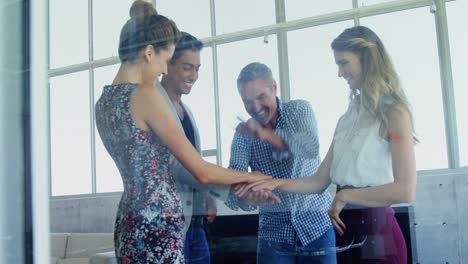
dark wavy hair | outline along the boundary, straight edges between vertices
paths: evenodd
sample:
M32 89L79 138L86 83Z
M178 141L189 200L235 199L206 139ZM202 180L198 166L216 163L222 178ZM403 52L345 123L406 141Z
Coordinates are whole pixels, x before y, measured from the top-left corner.
M202 50L204 46L202 42L199 39L192 35L186 32L181 32L180 38L178 42L176 44L174 53L170 61L171 64L174 64L176 60L182 56L184 51L189 50L196 51L200 51Z

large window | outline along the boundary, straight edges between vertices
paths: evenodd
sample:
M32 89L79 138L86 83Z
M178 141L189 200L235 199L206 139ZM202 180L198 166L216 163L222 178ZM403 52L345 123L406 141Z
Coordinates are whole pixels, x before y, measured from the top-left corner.
M245 110L244 106L237 89L237 78L242 68L252 62L261 62L269 66L272 70L274 78L278 78L277 48L275 36L270 36L269 42L265 43L263 37L221 45L218 48L219 74L219 85L220 115L221 137L222 165L227 167L229 164L231 142L233 138L236 127L240 120L248 120L249 116ZM233 57L232 54L238 54Z
M305 18L344 10L352 8L352 1L346 0L336 0L332 1L324 0L315 1L305 0L290 0L285 2L286 20L293 20Z
M88 1L72 1L50 0L49 27L49 38L50 68L55 68L67 66L88 61L89 48L88 41Z
M178 1L170 0L156 0L156 8L158 12L170 18L176 22L180 30L188 32L199 38L203 38L211 36L211 27L210 4L210 0L176 0Z
M90 113L89 78L89 71L82 71L76 73L50 78L51 130L52 195L65 195L91 193L92 191L91 186L92 184L90 175L92 170L91 161Z
M92 1L93 21L92 19L93 33L93 59L100 59L114 56L118 56L118 46L121 28L129 17L129 7L134 0L121 0L117 1L111 0L98 0L96 1ZM79 2L87 4L87 1L71 1L74 2ZM87 19L86 15L82 15L83 19ZM65 6L66 1L61 1Z
M434 15L428 6L414 9L408 1L360 0L354 3L358 7L377 6L380 14L364 14L366 7L349 18L354 2L350 0L328 1L310 1L300 0L284 1L284 10L276 8L275 1L223 1L157 0L156 5L158 12L173 19L181 30L189 32L205 41L207 46L202 51L200 75L191 94L182 98L193 112L200 131L202 148L207 159L224 166L228 165L232 138L239 119L249 119L236 88L236 79L241 69L250 62L259 61L270 66L283 94L288 99L304 99L310 102L317 118L322 158L329 147L338 118L347 108L349 91L346 84L338 75L330 43L342 30L357 23L368 26L375 30L386 45L412 106L417 136L421 142L416 146L417 170L441 169L448 168L444 113ZM49 34L50 40L50 87L52 178L52 195L71 195L122 191L122 182L114 162L105 149L95 127L93 118L94 104L99 97L105 84L111 83L118 69L117 49L120 30L129 17L128 11L133 0L115 1L108 0L68 1L50 0ZM461 166L468 166L468 126L464 121L468 115L468 109L464 101L468 84L464 72L468 66L464 57L467 39L463 33L468 26L465 17L468 7L466 1L452 1L447 3L447 9L455 96ZM287 23L276 25L277 15L285 16ZM280 64L286 57L288 65ZM287 24L295 19L297 23Z
M468 27L468 20L466 16L468 13L468 1L456 1L447 3L447 12L449 31L453 80L455 97L455 101L457 120L459 149L460 153L460 166L468 166L468 121L468 105L466 102L466 98L468 98L468 80L466 72L468 68L468 62L466 54L466 49L468 46L468 35L465 33Z
M235 1L215 1L216 19L216 30L217 34L224 34L252 28L270 25L275 23L275 2L270 0L258 0L254 1L248 0L239 0Z
M288 33L288 39L291 99L307 99L311 104L315 114L318 126L319 133L320 153L322 158L324 158L333 138L335 127L340 116L346 111L348 103L349 88L343 79L338 78L338 71L330 45L331 41L346 28L353 25L353 21L347 21L294 31Z
M434 16L427 7L415 9L364 18L360 20L361 24L373 28L382 40L394 64L395 68L401 79L403 87L411 103L415 122L415 129L420 142L416 147L417 170L448 168L445 134L445 129L441 83L440 79L437 43L434 21Z

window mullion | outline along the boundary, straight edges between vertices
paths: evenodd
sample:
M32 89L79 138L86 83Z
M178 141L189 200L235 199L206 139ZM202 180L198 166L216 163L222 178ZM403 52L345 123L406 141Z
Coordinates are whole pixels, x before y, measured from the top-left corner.
M454 95L450 49L445 1L441 0L438 0L434 2L435 4L435 21L440 69L442 93L444 110L445 123L446 139L447 145L448 165L450 169L454 169L459 168L459 157L458 138L456 118L455 100Z

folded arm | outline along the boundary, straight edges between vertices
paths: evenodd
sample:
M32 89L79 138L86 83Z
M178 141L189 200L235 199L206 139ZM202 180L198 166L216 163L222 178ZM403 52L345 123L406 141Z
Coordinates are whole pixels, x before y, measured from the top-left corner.
M293 102L295 104L290 106L293 110L288 112L289 126L287 129L273 129L262 127L258 122L253 119L240 123L237 128L237 132L257 139L273 146L274 148L272 155L275 159L279 160L287 158L292 155L294 156L313 159L318 157L319 153L319 147L317 126L314 114L310 105L307 101L298 100Z

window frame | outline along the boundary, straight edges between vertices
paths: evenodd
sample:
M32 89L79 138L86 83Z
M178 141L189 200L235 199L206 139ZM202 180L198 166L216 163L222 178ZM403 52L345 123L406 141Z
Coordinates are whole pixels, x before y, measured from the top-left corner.
M460 169L459 151L452 72L451 68L447 16L445 10L445 3L454 0L443 0L439 1L423 0L392 1L366 6L357 6L359 1L351 0L354 8L309 17L295 20L285 21L285 10L286 0L275 0L276 24L253 28L245 30L218 35L216 29L215 0L210 0L211 36L201 39L206 47L211 47L213 71L213 78L215 102L214 106L216 129L216 149L202 149L202 156L207 157L215 156L218 164L222 162L221 151L221 145L226 143L221 143L220 119L218 61L217 46L223 44L254 38L262 37L267 38L268 35L276 35L278 48L279 82L281 88L280 95L284 101L290 100L290 90L287 43L287 32L300 29L348 20L353 20L357 26L360 18L422 7L428 7L435 16L435 23L439 56L444 117L445 122L448 162L446 170L456 170ZM48 68L48 78L69 74L80 71L87 70L89 74L90 113L91 155L91 173L92 187L91 194L75 195L53 196L50 189L51 198L94 196L106 196L122 192L114 192L96 193L96 165L94 103L94 69L120 63L118 57L112 57L94 60L93 55L93 0L88 0L88 36L89 54L88 62L52 69ZM50 187L52 183L52 177L49 182ZM47 35L51 32L47 28ZM156 5L156 0L151 1ZM48 49L50 55L50 45ZM425 172L420 175L428 174ZM467 168L463 167L463 171Z

